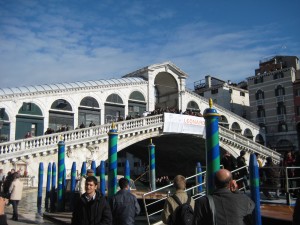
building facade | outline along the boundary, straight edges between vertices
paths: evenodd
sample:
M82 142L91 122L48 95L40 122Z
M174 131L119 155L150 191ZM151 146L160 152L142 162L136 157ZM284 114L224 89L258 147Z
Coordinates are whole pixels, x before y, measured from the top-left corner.
M250 116L249 111L250 108L249 103L249 95L246 82L242 82L238 84L231 83L230 81L227 82L211 76L205 76L205 80L201 80L194 83L194 89L196 93L206 98L211 98L215 104L217 104L246 119L250 120ZM236 126L237 131L240 129Z
M279 152L293 151L299 149L299 129L297 129L299 119L298 112L299 106L298 91L300 95L299 76L299 59L295 56L275 56L259 62L259 68L255 70L255 76L247 78L248 82L248 89L249 89L251 120L265 130L266 136L266 145L271 148Z

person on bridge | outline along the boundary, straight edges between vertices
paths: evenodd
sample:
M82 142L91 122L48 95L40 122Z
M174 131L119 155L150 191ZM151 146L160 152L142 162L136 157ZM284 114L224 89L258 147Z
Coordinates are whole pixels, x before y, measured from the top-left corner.
M236 169L236 162L234 157L227 151L226 150L221 160L221 164L223 165L224 169L226 169L230 171L232 171Z
M119 186L121 190L118 191L111 199L110 204L112 212L113 218L113 224L116 225L134 225L135 220L135 216L137 216L140 212L141 211L140 206L135 195L131 194L129 191L129 182L126 178L122 178L120 179L119 180Z
M185 177L181 175L177 175L174 179L173 184L176 190L175 194L174 195L179 199L182 204L188 202L188 200L190 200L190 204L193 209L194 209L195 202L193 198L189 197L185 191L186 187L186 181ZM165 202L164 207L162 214L162 220L164 224L172 224L175 220L176 222L176 214L175 209L179 206L173 196L171 196L167 198Z
M85 192L77 201L74 207L74 212L73 210L72 216L71 225L112 225L112 216L110 208L108 203L105 198L97 189L97 178L94 176L90 176L86 178L85 185Z
M222 225L232 224L237 225L250 225L254 224L252 220L252 213L255 207L255 203L246 195L239 192L238 187L236 183L232 178L231 172L225 169L220 169L215 175L215 191L211 196L215 207L209 207L211 206L207 197L202 197L196 201L194 213L194 225L213 224L213 214L215 219L215 224ZM214 208L214 212L212 212L211 208Z

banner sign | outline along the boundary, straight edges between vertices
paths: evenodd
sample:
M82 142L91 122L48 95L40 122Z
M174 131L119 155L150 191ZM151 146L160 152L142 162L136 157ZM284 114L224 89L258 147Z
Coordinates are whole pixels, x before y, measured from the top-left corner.
M201 135L205 136L205 119L202 117L200 117L185 115L170 113L164 113L164 127L163 132L174 133L179 133L194 134Z

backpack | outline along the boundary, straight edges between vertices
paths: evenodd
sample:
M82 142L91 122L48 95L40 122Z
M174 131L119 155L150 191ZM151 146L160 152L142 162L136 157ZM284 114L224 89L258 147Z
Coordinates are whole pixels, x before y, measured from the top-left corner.
M175 221L172 221L171 225L192 225L193 223L193 219L194 213L193 209L190 204L191 202L191 198L189 195L186 203L182 203L176 195L172 195L172 197L178 205L174 212L175 214Z

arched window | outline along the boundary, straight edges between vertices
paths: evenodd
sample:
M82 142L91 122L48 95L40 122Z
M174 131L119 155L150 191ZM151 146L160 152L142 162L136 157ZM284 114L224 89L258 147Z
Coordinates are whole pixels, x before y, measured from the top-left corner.
M129 97L130 100L134 100L141 101L145 102L145 99L142 93L138 91L135 91L131 93Z
M83 106L95 108L99 108L99 105L96 99L92 97L86 97L82 99L80 103L80 106Z
M190 101L187 106L187 110L189 111L196 112L200 112L200 110L198 104L194 101Z
M263 106L258 106L257 112L257 116L258 118L262 118L265 117L265 110Z
M284 122L279 122L278 127L278 132L287 132L288 131L288 127L286 123Z
M256 96L256 100L264 99L264 92L262 90L258 90L255 95Z
M284 104L282 103L284 102L279 102L277 108L277 115L285 115L286 113L286 108Z
M231 130L237 133L241 133L242 129L241 131L240 125L236 122L235 121L232 125L232 126Z
M51 106L51 109L61 110L68 111L72 111L72 107L71 107L70 103L63 99L59 99L55 101L54 101Z
M106 102L116 103L119 104L123 104L123 101L119 95L115 94L112 94L108 96L106 100Z

